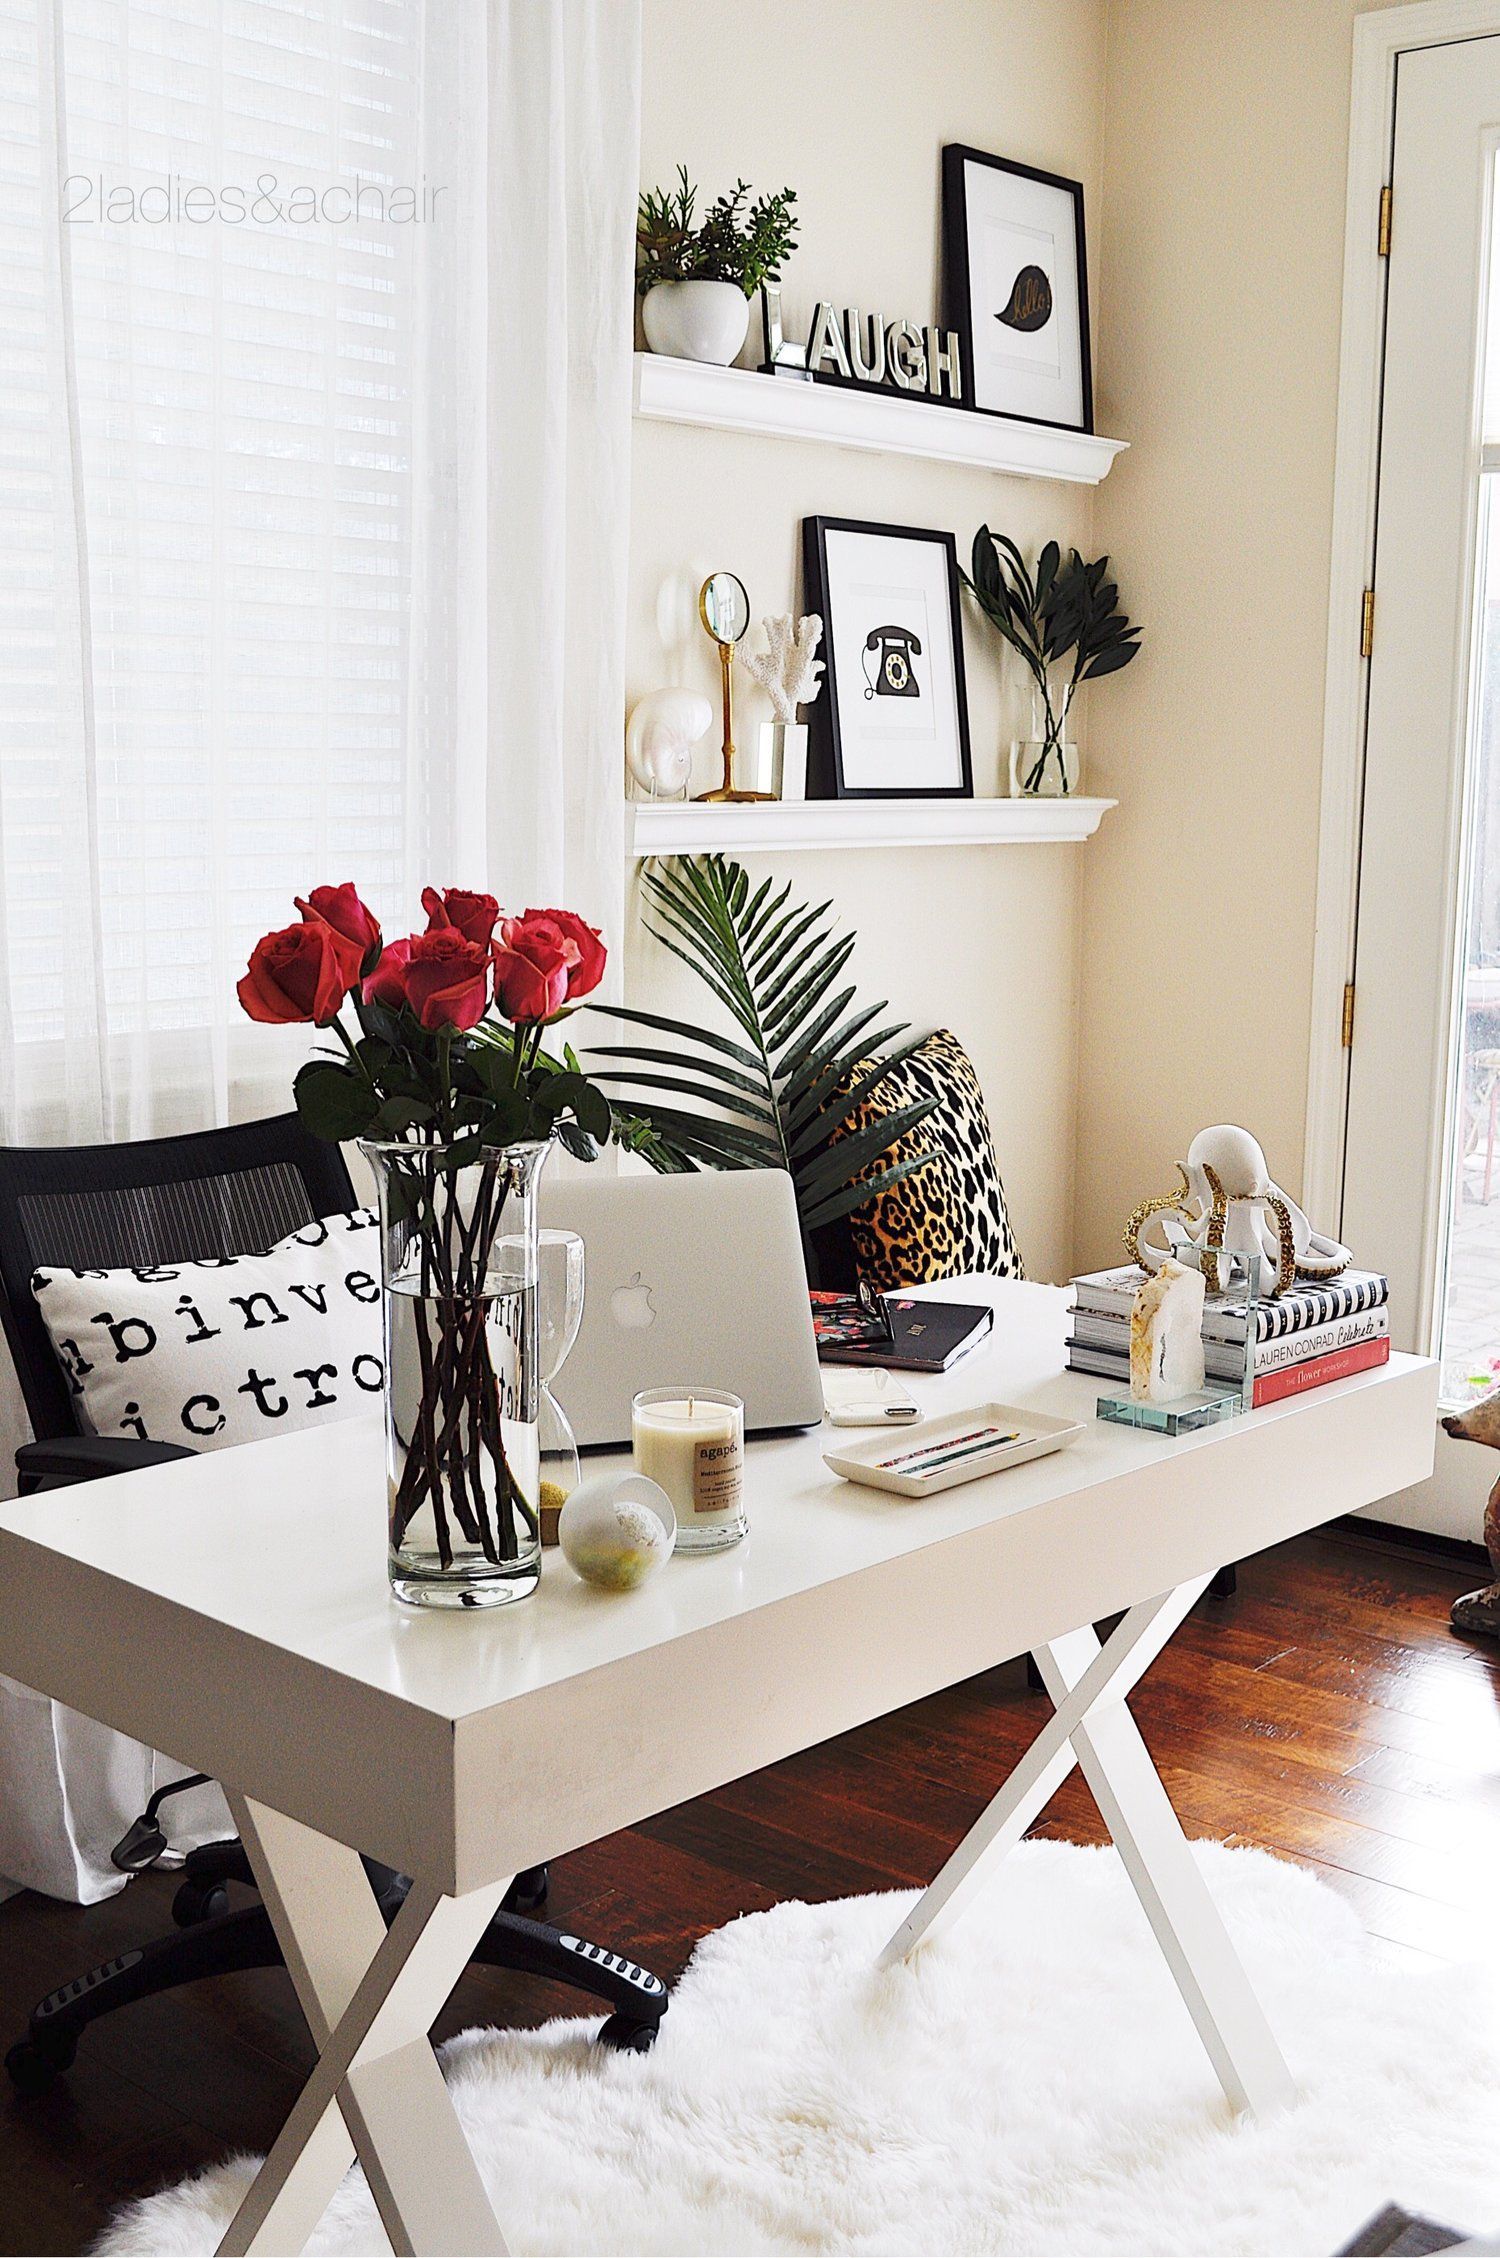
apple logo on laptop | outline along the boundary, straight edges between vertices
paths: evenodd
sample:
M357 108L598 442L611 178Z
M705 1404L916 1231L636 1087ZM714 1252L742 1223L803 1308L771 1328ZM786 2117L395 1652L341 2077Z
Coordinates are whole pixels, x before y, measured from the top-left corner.
M611 1313L617 1325L626 1330L646 1330L655 1322L656 1313L650 1289L642 1282L641 1272L634 1272L627 1284L616 1289L611 1296Z

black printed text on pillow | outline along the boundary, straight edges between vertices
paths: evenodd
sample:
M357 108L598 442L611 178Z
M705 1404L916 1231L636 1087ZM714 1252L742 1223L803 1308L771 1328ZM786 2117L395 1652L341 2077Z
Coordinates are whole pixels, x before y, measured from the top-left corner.
M38 1269L32 1280L34 1292L85 1426L93 1431L214 1449L357 1413L375 1402L383 1383L380 1295L374 1216L362 1209L305 1226L265 1254L116 1270Z

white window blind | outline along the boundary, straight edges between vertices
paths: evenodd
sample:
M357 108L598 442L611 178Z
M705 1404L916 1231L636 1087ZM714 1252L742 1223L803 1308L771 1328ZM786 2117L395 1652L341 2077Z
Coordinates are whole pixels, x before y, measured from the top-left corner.
M197 1090L214 1052L221 1112L235 1105L236 1052L284 1092L286 1047L233 1024L233 983L258 933L291 919L293 892L353 876L381 903L404 901L427 796L408 768L415 379L424 194L420 140L421 9L416 0L224 0L0 0L3 195L0 199L5 507L0 553L5 599L0 815L5 1004L16 1049L82 1040L104 1050L114 1134L202 1113Z
M354 880L395 934L418 922L421 883L486 885L512 906L555 901L619 936L624 870L620 786L639 23L630 0L0 0L0 1136L16 1141L140 1137L279 1109L307 1038L248 1025L233 998L250 947L311 884Z

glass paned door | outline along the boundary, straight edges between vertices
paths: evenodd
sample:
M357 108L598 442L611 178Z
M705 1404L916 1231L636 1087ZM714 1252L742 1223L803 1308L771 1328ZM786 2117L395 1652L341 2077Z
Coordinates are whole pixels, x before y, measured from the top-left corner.
M1467 745L1463 872L1459 945L1459 1004L1445 1181L1443 1272L1437 1304L1437 1352L1442 1360L1442 1399L1457 1406L1500 1386L1500 493L1500 444L1484 449L1480 477L1475 590L1475 690ZM1491 322L1485 394L1487 413L1500 428L1494 326Z
M1341 1236L1359 1264L1390 1276L1392 1346L1440 1356L1447 1402L1462 1404L1500 1382L1500 290L1500 247L1495 242L1496 154L1500 147L1500 37L1406 51L1398 57L1374 565L1374 634L1369 666ZM1472 1453L1440 1436L1434 1481L1380 1506L1382 1516L1473 1539L1487 1482Z

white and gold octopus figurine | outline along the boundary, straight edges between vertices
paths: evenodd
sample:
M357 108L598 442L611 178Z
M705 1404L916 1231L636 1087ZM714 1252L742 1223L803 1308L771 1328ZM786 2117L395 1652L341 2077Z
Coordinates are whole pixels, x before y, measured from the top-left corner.
M1332 1279L1349 1266L1349 1250L1314 1230L1302 1208L1270 1178L1261 1145L1246 1129L1223 1123L1200 1131L1190 1143L1185 1163L1178 1163L1182 1191L1142 1202L1128 1219L1124 1239L1130 1259L1153 1272L1191 1246L1206 1254L1219 1250L1262 1257L1263 1292L1283 1294L1298 1277L1311 1281Z

